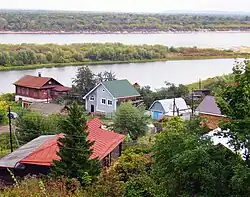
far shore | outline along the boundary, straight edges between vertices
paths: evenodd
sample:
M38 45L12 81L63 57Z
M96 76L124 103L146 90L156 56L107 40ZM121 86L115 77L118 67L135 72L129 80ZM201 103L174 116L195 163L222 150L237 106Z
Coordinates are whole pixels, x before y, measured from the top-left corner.
M192 31L135 31L131 32L123 31L100 31L73 31L69 32L61 31L0 31L0 34L172 34L191 33L212 33L210 32L219 33L248 33L250 32L250 28L249 30L233 30L227 31L229 30L221 31L215 31L204 29L200 29L202 30Z
M166 59L161 59L141 60L121 61L93 61L79 62L59 63L39 64L32 65L16 66L4 66L0 67L0 72L5 71L23 70L27 70L43 68L63 67L74 66L85 66L83 65L90 66L106 65L113 64L119 64L138 63L145 63L154 62L171 61L180 60L178 61L185 60L191 60L220 59L228 59L241 58L245 58L245 56L243 53L242 55L234 56L186 56L185 57L181 56L177 57L173 57Z

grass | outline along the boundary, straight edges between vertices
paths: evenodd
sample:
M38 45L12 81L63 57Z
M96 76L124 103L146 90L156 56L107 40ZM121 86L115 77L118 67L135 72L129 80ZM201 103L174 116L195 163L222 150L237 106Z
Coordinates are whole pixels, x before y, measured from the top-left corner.
M32 65L16 66L9 65L0 67L0 71L20 70L36 69L41 68L46 68L61 67L74 66L93 65L101 65L116 64L135 63L139 63L154 62L159 61L178 60L192 60L207 59L211 59L240 58L245 58L245 57L250 54L240 53L230 53L228 54L215 56L215 55L210 56L208 55L187 55L183 56L179 55L174 55L164 59L149 59L139 60L119 61L89 61L79 62L59 63L37 64Z

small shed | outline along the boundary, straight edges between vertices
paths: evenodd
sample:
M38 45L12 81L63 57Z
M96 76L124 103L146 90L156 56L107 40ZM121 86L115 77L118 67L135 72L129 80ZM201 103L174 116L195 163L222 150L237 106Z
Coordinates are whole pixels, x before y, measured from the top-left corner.
M171 117L176 115L184 117L182 118L184 119L188 119L190 118L191 110L189 106L188 106L183 98L174 98L170 99L167 99L154 101L152 105L151 105L149 109L154 120L159 120L163 118L164 116L167 117Z
M216 100L214 96L206 96L197 108L196 110L196 114L197 114L202 118L206 119L207 123L207 125L210 129L214 129L218 128L219 124L219 122L223 120L223 121L227 120L226 116L223 115L221 111L216 102Z

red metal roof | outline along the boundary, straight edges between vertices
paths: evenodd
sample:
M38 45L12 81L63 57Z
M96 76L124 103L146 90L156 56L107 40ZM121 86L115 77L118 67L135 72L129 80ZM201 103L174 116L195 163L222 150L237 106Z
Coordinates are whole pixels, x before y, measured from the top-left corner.
M32 88L39 89L49 81L53 78L47 77L42 77L27 75L26 75L14 83L14 85L25 87L27 87Z
M89 141L93 141L95 142L92 148L94 153L90 156L90 160L91 159L97 158L99 160L101 160L110 153L124 140L126 136L121 134L116 133L112 131L108 131L101 128L103 124L98 118L95 118L87 122L89 134L87 138ZM57 156L56 152L57 153L59 149L57 145L57 141L61 136L62 138L63 134L60 134L55 136L51 139L46 142L36 149L33 153L29 154L26 158L22 159L19 163L41 165L50 166L53 164L53 160L57 160L61 159Z

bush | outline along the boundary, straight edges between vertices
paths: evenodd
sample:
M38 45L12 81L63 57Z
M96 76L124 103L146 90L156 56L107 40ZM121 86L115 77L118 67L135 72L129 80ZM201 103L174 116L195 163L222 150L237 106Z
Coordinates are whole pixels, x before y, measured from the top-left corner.
M81 190L80 183L73 179L72 180L66 179L52 179L44 180L40 178L34 177L26 177L26 178L15 186L9 187L4 187L0 196L9 197L20 197L31 196L47 197L51 196L56 197L70 197L68 196L82 197L83 195L82 188Z
M125 185L125 192L124 197L152 197L156 196L156 185L154 181L149 175L145 174L143 175L131 178Z

